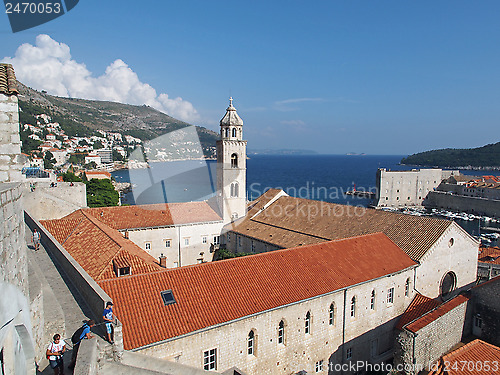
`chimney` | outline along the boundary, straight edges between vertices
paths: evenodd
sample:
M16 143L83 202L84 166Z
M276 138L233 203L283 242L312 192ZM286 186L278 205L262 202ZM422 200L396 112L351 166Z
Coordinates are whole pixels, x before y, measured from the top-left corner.
M159 258L159 263L161 267L166 268L166 259L167 259L163 254L162 252Z

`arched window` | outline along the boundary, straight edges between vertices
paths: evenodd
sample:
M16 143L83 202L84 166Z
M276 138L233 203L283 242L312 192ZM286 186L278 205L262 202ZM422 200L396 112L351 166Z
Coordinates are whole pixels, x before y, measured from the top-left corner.
M230 132L229 128L226 128L225 131L225 137L228 138L230 133Z
M238 197L239 195L239 185L236 181L235 183L232 183L230 189L230 196L233 197Z
M375 295L375 290L372 290L371 294L370 303L370 308L371 310L375 310L375 299L376 293Z
M335 323L335 305L333 302L330 306L329 311L329 325L334 325Z
M232 137L236 137L237 136L237 132L236 128L232 128Z
M238 155L235 153L231 155L231 168L237 168L238 166Z
M247 342L247 351L248 355L255 355L255 335L253 330L251 330L248 335Z
M408 278L406 279L405 288L405 296L408 297L409 297L410 293L410 278Z
M278 332L278 344L284 344L284 337L285 331L284 333L285 326L284 322L282 319L279 323Z
M356 311L356 297L352 297L351 302L350 311L350 315L351 317L355 317Z
M305 318L305 332L306 334L310 334L311 328L311 315L309 311L308 311Z
M455 290L456 286L456 275L452 272L448 272L444 277L441 283L441 293L443 298L445 299L449 297L451 293Z

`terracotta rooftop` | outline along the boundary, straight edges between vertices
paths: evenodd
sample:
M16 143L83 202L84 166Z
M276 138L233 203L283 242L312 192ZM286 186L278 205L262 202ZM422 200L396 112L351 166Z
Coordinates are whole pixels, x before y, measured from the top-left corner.
M17 82L14 70L11 64L5 64L1 63L0 66L0 93L7 95L15 95L19 94L17 86Z
M425 327L447 313L469 300L469 298L463 295L460 295L442 304L438 307L430 311L411 323L406 325L404 328L414 333L416 333L421 329Z
M441 304L440 302L434 299L429 298L417 293L411 303L405 311L401 316L395 329L403 330L404 326L413 321L432 310Z
M193 202L143 205L125 206L94 208L83 209L89 214L111 227L118 230L158 227L201 222L216 221L222 220L218 214L213 210L207 202Z
M125 349L136 348L268 310L328 293L416 266L412 260L382 233L368 235L307 246L264 253L238 258L164 270L163 271L100 282L101 287L108 293L114 302L115 312L122 323ZM160 293L172 289L176 303L164 306Z
M345 238L379 232L384 233L413 259L418 261L429 249L453 222L446 220L427 217L421 217L358 207L304 199L287 196L282 196L260 213L252 218L249 214L233 228L233 232L274 244L279 247L286 248Z
M500 371L498 367L500 363L500 348L478 339L477 339L465 345L442 357L438 364L438 368L430 372L429 375L485 375L498 374ZM489 364L489 369L486 368L485 364Z
M45 220L40 222L82 267L96 281L118 277L114 267L122 268L124 264L130 267L130 274L134 274L157 271L162 269L153 257L129 240L125 238L117 231L100 222L80 209L66 218L54 220Z
M478 258L478 261L483 263L487 263L500 265L500 248L498 247L485 247L481 246Z

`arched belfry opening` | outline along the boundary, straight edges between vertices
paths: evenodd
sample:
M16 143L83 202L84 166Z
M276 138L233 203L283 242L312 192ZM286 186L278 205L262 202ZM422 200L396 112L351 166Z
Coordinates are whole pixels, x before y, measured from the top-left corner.
M234 152L231 156L231 168L238 168L238 155L235 153Z
M243 121L239 116L233 104L233 99L230 98L229 106L220 122L221 130L221 138L217 142L217 203L225 224L234 220L235 215L239 218L246 216L246 141L242 140L243 130Z

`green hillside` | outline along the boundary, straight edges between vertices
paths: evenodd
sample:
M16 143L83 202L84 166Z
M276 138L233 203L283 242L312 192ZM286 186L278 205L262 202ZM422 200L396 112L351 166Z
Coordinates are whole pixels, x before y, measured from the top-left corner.
M158 136L191 125L165 114L146 105L140 106L111 102L58 97L34 90L18 82L20 93L19 97L20 117L21 124L29 123L36 124L35 115L43 113L51 116L53 121L58 122L68 136L89 136L94 135L96 130L112 131L133 136L145 140L153 139ZM197 130L205 155L212 155L218 135L216 132L197 126Z
M428 151L411 155L401 160L401 164L408 165L457 168L458 167L484 168L491 167L500 167L500 142L493 144L489 144L481 147L468 149L444 149Z

